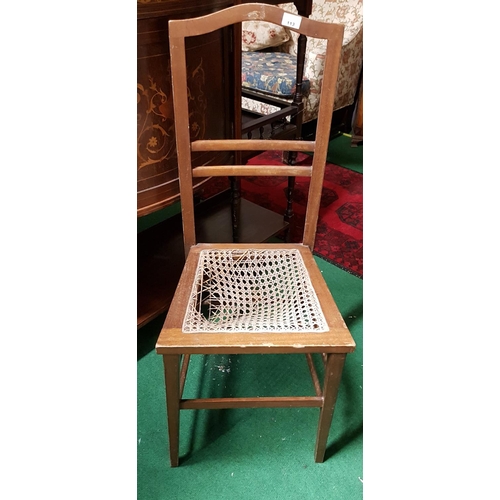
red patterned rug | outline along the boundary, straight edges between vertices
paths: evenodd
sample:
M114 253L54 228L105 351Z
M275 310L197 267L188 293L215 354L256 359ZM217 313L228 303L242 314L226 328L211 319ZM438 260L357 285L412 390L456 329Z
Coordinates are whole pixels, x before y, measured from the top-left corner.
M362 197L363 175L332 163L326 163L325 175L314 252L318 256L352 274L362 278L363 272ZM286 205L287 177L247 177L241 179L241 195L246 199L283 215ZM304 221L309 179L304 177L297 177L293 199L294 217L291 224L290 242L301 242ZM281 151L268 151L249 160L247 164L282 165ZM297 165L310 165L313 157L298 152Z

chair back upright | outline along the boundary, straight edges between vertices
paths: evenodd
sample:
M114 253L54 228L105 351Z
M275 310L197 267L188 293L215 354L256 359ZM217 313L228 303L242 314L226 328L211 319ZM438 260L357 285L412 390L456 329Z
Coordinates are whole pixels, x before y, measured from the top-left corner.
M310 182L302 243L312 250L314 245L329 139L344 29L343 25L320 22L289 13L275 6L257 3L247 3L230 7L205 16L191 19L169 21L169 38L171 62L173 103L184 241L186 257L192 245L196 245L193 188L192 177L229 176L301 176L310 177ZM260 139L233 139L199 140L191 142L189 118L185 38L206 34L222 28L249 20L260 20L284 26L304 36L327 40L323 83L321 92L315 141ZM240 165L221 165L192 167L191 153L203 151L260 151L265 150L303 151L313 153L312 166Z

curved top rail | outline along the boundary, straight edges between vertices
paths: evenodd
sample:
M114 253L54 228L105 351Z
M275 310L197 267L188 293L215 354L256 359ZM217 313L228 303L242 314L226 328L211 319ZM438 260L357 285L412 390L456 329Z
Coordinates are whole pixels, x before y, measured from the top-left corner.
M334 39L338 37L343 37L344 26L340 24L327 23L310 19L287 12L276 6L259 3L247 3L234 6L200 17L182 20L169 20L169 26L170 36L179 37L187 37L205 34L233 24L248 21L260 20L270 22L287 28L310 37L326 39Z

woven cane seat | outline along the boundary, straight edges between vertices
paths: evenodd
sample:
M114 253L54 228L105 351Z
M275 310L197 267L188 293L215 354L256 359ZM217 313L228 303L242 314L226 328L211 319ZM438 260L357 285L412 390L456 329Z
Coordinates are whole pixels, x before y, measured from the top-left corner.
M327 324L305 265L299 251L295 249L259 250L216 249L201 251L183 325L182 331L198 333L209 332L306 332L310 331L323 332L328 330Z

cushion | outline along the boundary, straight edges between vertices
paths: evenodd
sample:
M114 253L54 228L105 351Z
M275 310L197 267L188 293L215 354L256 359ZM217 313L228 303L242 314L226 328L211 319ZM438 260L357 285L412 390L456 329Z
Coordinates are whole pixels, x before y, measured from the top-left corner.
M296 80L296 56L287 53L271 52L244 52L242 55L242 87L281 97L291 98L295 92ZM302 88L302 93L307 94L311 83L304 77Z
M273 23L271 23L260 21L246 21L242 23L242 51L253 51L278 46L291 39L286 29Z

